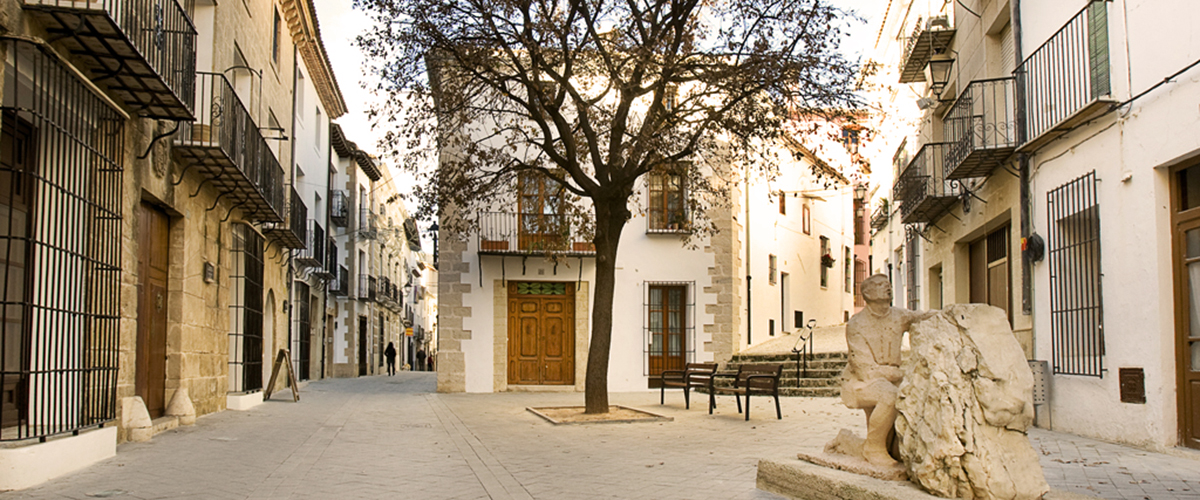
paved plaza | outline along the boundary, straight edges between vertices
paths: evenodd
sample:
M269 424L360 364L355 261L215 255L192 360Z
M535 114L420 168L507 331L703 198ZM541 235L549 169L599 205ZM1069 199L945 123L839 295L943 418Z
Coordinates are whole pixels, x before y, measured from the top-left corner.
M770 398L755 399L749 423L743 420L730 397L720 398L715 415L707 415L703 398L686 411L679 391L668 392L666 406L658 405L658 392L612 394L611 403L640 407L675 419L670 422L554 426L525 410L528 406L582 405L582 393L435 394L433 373L403 372L396 376L316 381L301 390L302 401L294 404L286 394L246 412L226 411L198 419L196 425L162 433L149 442L120 445L117 457L33 489L0 494L0 500L113 497L117 499L224 498L600 499L776 499L781 497L755 489L756 463L761 458L794 458L797 451L819 449L843 426L862 432L863 417L842 407L837 399L783 398L783 420L776 420ZM1114 499L1200 499L1200 461L1182 452L1177 456L1158 454L1036 429L1030 434L1052 487Z

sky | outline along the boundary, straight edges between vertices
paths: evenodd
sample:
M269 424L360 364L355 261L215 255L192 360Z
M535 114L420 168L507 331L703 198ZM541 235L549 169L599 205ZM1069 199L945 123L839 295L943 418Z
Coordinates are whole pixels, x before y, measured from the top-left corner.
M373 130L366 113L377 98L362 87L364 59L358 48L354 46L354 40L371 22L364 13L352 9L350 0L314 0L322 36L329 58L348 108L347 114L336 120L342 127L347 137L365 151L373 154L378 151L376 144L383 131ZM830 0L842 7L854 10L867 23L854 23L843 43L843 52L850 57L857 57L870 52L875 40L878 18L882 16L890 0ZM393 170L399 193L407 192L411 187L403 184L412 182L410 177ZM411 201L406 201L410 212L415 208Z

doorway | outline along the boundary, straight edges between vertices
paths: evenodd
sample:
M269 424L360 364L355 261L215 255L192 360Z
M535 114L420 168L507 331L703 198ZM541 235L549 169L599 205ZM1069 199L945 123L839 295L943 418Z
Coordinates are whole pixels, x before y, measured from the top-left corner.
M359 316L358 327L358 376L366 376L368 372L367 344L368 338L368 318L365 316Z
M574 283L552 282L509 282L508 294L508 383L512 385L575 385L574 343Z
M169 258L168 230L169 218L165 212L145 202L140 205L139 222L138 309L135 393L142 398L152 419L162 416L165 406L166 344L168 300L167 285Z
M1003 309L1011 324L1012 320L1011 295L1010 290L1011 276L1009 262L1009 234L1010 226L1006 225L969 244L969 274L970 278L969 301L973 303L984 303Z
M686 361L686 323L687 285L649 285L648 313L649 345L648 361L650 388L657 388L661 382L659 376L665 370L684 370ZM786 292L788 274L784 273L782 282ZM775 320L770 320L773 326Z
M1172 177L1174 281L1175 289L1175 330L1177 353L1178 414L1181 445L1191 448L1200 448L1200 164L1175 170Z

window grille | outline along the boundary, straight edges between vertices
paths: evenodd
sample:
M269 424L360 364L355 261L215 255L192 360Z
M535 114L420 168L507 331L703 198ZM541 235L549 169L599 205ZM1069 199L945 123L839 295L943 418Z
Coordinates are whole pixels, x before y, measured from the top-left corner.
M920 237L919 230L912 226L908 226L908 232L905 246L906 250L906 282L907 286L906 291L907 307L911 310L919 310L920 306L919 299L919 284L918 275L920 267Z
M77 73L48 48L25 40L0 38L2 98L0 105L0 256L0 280L7 284L1 292L0 325L0 378L3 382L3 410L0 414L0 441L42 438L102 424L115 418L119 347L122 212L123 116L77 77Z
M312 309L309 304L312 299L309 285L302 281L294 281L295 296L293 320L294 325L291 346L291 351L293 355L293 363L298 380L309 380L311 337L311 317Z
M844 278L844 293L852 293L853 288L852 259L851 249L848 246L844 248L843 270Z
M694 361L696 344L695 333L695 282L656 282L646 281L643 286L644 376L656 375L667 369L683 369L687 363Z
M828 285L828 269L833 264L826 265L826 257L832 259L829 240L827 237L821 236L820 239L820 255L819 259L820 277L820 286L825 289Z
M768 260L769 264L769 273L768 280L770 285L776 285L777 283L778 265L777 256L771 253Z
M262 389L263 339L263 238L246 224L235 224L232 228L231 267L230 276L229 392L248 392Z
M1099 209L1096 191L1097 179L1093 171L1048 193L1050 288L1051 302L1052 366L1054 374L1077 375L1102 377L1104 370L1103 312L1101 294L1101 258Z

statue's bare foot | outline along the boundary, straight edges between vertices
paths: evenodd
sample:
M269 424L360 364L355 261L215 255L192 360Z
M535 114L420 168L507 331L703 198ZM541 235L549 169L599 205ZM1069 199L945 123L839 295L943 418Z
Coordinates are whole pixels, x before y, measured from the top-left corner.
M863 457L865 460L873 465L881 467L890 467L896 465L898 462L891 457L885 448L879 447L874 447L869 445L864 445L863 452Z

